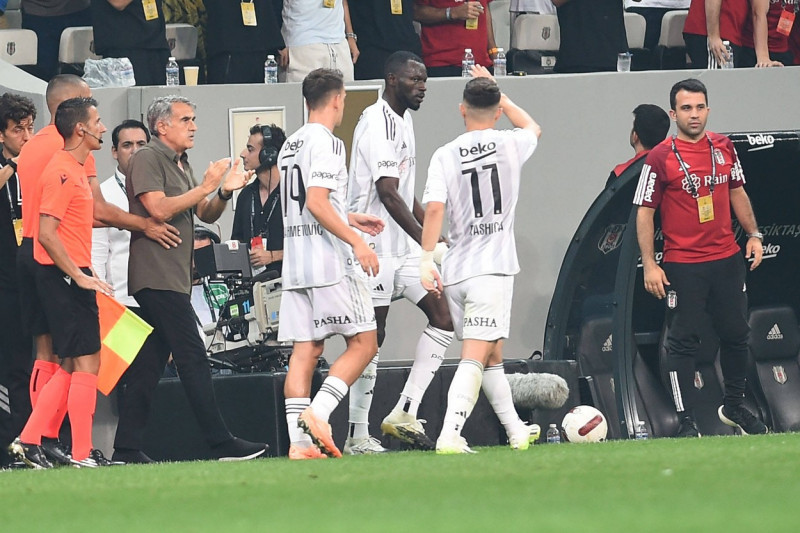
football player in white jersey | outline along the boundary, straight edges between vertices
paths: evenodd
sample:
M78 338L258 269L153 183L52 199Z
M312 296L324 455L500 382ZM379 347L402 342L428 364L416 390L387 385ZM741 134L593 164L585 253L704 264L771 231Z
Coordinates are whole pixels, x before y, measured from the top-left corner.
M284 225L283 291L280 313L279 340L294 342L284 389L287 421L290 439L289 459L341 457L341 453L334 444L328 419L330 414L347 393L349 387L362 372L377 350L376 326L365 274L378 275L378 257L353 228L375 236L383 229L383 222L377 217L346 212L347 178L344 143L331 132L343 119L345 91L341 72L327 69L315 69L303 80L302 90L308 109L308 123L288 138L278 156ZM324 347L324 339L337 334L344 336L348 347L332 366L319 391L311 402L310 396L312 375Z
M541 129L528 113L513 103L500 89L484 67L475 66L472 72L474 78L466 84L460 110L468 131L436 151L431 160L423 201L427 205L423 228L420 273L423 286L434 295L446 295L458 339L463 339L461 359L450 387L442 430L436 442L436 453L473 453L460 433L482 389L507 433L510 447L524 451L538 435L538 426L527 426L517 415L503 368L502 344L509 332L513 277L519 271L514 236L514 213L519 191L521 167L537 147ZM434 265L434 248L439 239L446 206L449 223L449 248L442 261L442 276ZM515 130L494 130L495 125L501 114L505 114Z
M382 433L391 435L420 449L433 449L434 444L426 435L421 423L416 417L421 400L442 360L453 336L453 328L446 301L426 292L419 280L420 243L424 211L415 196L415 141L411 111L419 109L425 94L426 68L421 59L411 52L399 51L391 55L384 64L385 88L381 99L364 110L355 129L351 157L349 191L350 211L373 214L386 222L386 229L376 237L365 236L366 241L373 247L380 260L380 274L371 280L372 298L377 324L378 347L382 346L385 336L385 327L391 301L403 297L415 304L426 314L429 322L417 344L413 366L397 405L384 419L381 425ZM349 432L343 451L350 454L379 453L386 451L368 432L368 418L377 374L378 352L350 389ZM436 245L442 254L447 245L440 243Z

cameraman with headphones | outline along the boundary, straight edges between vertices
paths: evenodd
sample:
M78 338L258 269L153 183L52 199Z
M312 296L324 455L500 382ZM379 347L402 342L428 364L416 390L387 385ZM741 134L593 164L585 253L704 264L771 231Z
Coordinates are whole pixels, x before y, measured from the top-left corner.
M285 132L274 124L264 126L256 124L251 128L246 147L240 155L245 171L255 170L256 179L241 190L236 203L231 239L250 244L250 261L255 273L265 269L274 270L281 274L283 254L283 223L279 184L280 174L277 164L278 153L286 139Z

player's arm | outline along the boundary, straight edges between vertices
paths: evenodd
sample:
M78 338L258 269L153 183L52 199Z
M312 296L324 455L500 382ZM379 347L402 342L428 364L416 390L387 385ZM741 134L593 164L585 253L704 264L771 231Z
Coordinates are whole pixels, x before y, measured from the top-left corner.
M112 287L103 281L95 277L84 274L75 264L69 256L66 250L58 236L57 231L60 224L60 219L42 213L40 216L38 240L55 264L60 269L82 288L86 289L99 291L111 295L113 291Z
M730 200L731 206L740 225L747 235L758 234L758 227L749 197L743 187L730 189ZM745 258L754 257L750 268L751 271L758 267L762 261L763 251L762 241L757 237L749 237L746 246Z
M421 245L422 249L420 261L420 276L423 287L429 292L435 294L437 297L441 295L443 286L437 269L434 264L434 251L440 236L444 218L445 204L441 202L429 201L426 206L422 231Z
M751 13L753 25L753 40L756 57L756 67L763 67L784 66L781 62L771 60L769 55L768 42L768 31L767 14L770 4L769 0L751 0Z
M644 285L646 290L654 296L660 299L664 298L666 294L665 289L665 285L670 285L663 270L655 261L654 240L654 219L655 209L643 206L639 206L637 210L636 224L637 238L641 254L644 273Z
M531 132L539 138L541 135L541 128L525 110L515 104L505 93L501 93L501 98L499 104L506 116L514 127L527 130ZM471 73L474 78L483 77L496 81L489 71L484 67L480 65L473 65Z
M421 243L422 233L422 227L399 193L399 179L392 177L381 177L376 183L376 188L380 200L394 220L406 233L418 243Z
M716 60L719 65L723 64L727 59L727 51L724 46L720 34L720 17L722 0L705 0L705 9L707 32L707 36L709 53L713 54Z
M196 204L196 213L201 222L212 223L216 221L225 209L235 190L239 190L245 186L255 171L243 171L241 159L236 159L230 172L221 185L219 184L227 171L229 162L229 157L210 164L204 175L204 184L210 171L213 176L213 180L216 184L213 189L219 188L220 193L213 196L210 200L205 196ZM220 177L217 179L218 173Z
M483 6L478 1L467 1L450 8L439 8L428 5L417 0L414 5L414 20L424 25L434 25L477 18L483 10ZM448 9L449 9L449 19L448 16Z
M330 202L329 197L331 190L324 187L312 186L307 188L306 207L319 223L332 234L352 247L355 257L360 263L362 268L367 274L376 275L379 267L377 255L365 242L338 214Z

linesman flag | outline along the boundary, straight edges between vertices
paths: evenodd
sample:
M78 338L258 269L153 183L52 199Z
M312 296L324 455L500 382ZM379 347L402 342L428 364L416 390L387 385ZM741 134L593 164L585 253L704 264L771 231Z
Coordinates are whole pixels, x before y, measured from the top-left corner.
M104 395L108 396L116 385L121 376L134 360L145 341L153 329L148 323L110 296L97 292L97 302L99 314L101 345L101 362L98 377L97 387Z

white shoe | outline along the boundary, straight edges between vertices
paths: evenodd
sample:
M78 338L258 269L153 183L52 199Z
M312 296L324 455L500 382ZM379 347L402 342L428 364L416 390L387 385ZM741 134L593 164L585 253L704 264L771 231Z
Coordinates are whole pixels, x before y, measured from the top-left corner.
M436 442L436 453L444 455L451 454L473 454L477 453L470 448L464 438L458 434L452 437L439 437Z
M379 440L371 436L366 436L368 437L358 438L348 437L343 448L343 453L353 455L372 454L379 454L387 452L388 450L382 446Z
M422 450L430 450L434 449L434 444L426 434L422 425L426 421L421 419L417 419L409 413L394 408L383 420L381 424L381 430L384 435L389 435L409 444L414 448Z
M508 437L510 447L514 450L519 450L523 451L528 449L539 437L541 432L541 427L537 424L521 424L519 431L509 434Z

